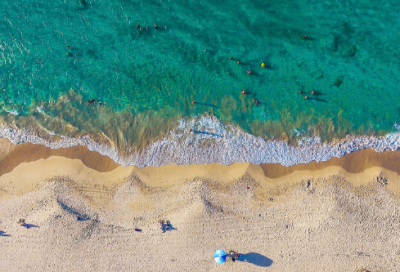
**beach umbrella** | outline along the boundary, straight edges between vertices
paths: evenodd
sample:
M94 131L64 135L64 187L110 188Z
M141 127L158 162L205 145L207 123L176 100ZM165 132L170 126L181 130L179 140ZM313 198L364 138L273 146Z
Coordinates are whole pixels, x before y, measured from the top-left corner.
M226 261L226 255L225 251L224 251L220 249L219 249L214 252L214 260L218 263L222 263Z

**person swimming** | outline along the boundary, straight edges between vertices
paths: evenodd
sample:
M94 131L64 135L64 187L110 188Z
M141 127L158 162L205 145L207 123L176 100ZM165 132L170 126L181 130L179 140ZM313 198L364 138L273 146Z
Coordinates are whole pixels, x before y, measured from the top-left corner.
M158 28L157 24L154 24L154 28L157 29L158 29Z
M251 74L252 73L250 69L249 71L248 69L247 74Z
M256 98L254 102L257 106L259 103L259 102Z
M192 104L195 104L197 102L194 100L192 100Z
M247 92L243 89L241 92L241 94L246 94Z

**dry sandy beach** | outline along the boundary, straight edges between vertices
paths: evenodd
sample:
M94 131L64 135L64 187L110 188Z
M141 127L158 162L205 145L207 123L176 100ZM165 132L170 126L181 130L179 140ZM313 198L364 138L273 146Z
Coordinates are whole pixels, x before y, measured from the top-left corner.
M243 163L224 166L212 164L206 165L147 167L143 169L119 166L108 158L82 147L54 150L39 145L25 144L15 146L5 139L0 139L0 231L0 271L363 271L400 271L400 239L398 234L400 226L400 152L375 153L369 150L363 150L324 162L286 167L271 164L259 165ZM243 255L238 261L215 264L212 253L217 249L235 250ZM160 231L159 222L163 218L171 221L172 230ZM16 222L23 217L32 228L22 227Z

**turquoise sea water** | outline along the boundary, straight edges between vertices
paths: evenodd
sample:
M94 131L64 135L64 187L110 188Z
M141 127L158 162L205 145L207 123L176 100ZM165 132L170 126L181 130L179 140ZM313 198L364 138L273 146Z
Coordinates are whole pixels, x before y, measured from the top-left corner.
M393 0L383 2L362 0L356 1L343 0L315 1L296 0L288 1L190 1L119 1L91 0L20 1L0 1L0 110L3 121L35 131L47 131L53 134L74 137L87 133L104 135L126 150L141 148L173 128L177 120L207 113L214 115L224 123L237 125L247 132L268 139L289 139L291 143L297 138L316 135L325 140L353 135L382 135L392 130L395 123L400 121L399 63L400 17L400 2Z

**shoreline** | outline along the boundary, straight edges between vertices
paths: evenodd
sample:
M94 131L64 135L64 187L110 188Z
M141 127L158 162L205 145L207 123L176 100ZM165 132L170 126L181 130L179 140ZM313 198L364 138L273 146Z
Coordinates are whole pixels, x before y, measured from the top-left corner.
M85 147L91 151L95 151L110 158L115 162L123 166L133 165L141 168L149 166L176 165L199 165L216 163L222 165L230 165L234 163L244 163L248 162L253 164L278 163L284 166L291 166L299 164L306 164L314 161L318 162L327 161L335 157L340 158L346 154L365 149L371 149L377 152L394 151L400 149L400 132L389 133L384 136L351 136L328 143L322 143L318 137L301 139L297 146L289 145L286 141L268 140L248 134L237 127L223 124L213 116L203 115L196 119L186 120L181 119L175 128L162 138L155 141L139 151L134 151L124 155L127 151L123 150L103 134L84 134L77 138L70 138L44 134L40 137L29 132L8 126L0 128L0 138L6 138L14 144L20 144L29 143L42 145L54 149L62 149L80 146ZM193 133L190 128L201 128L202 133Z

